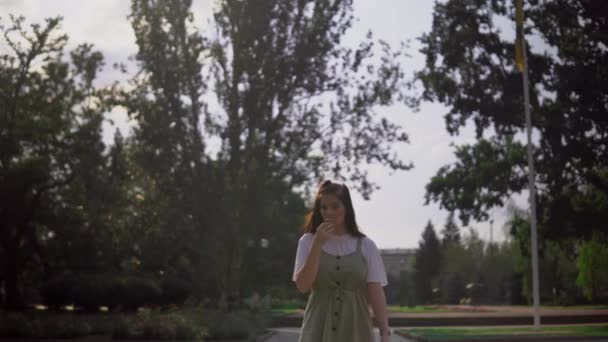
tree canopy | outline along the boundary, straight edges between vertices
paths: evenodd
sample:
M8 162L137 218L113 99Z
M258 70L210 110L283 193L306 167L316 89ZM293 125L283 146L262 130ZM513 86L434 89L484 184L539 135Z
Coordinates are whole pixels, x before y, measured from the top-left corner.
M605 229L608 180L606 169L608 134L608 57L606 32L608 5L603 2L578 0L574 1L526 1L524 31L529 42L527 50L537 175L536 185L541 233L557 239L578 235L589 239L593 230ZM524 145L519 138L525 127L521 75L515 66L514 41L505 40L500 22L514 22L514 2L505 0L485 1L470 0L438 2L435 6L432 29L420 38L427 65L417 74L424 87L423 99L444 103L449 110L445 115L446 130L455 135L468 123L474 124L478 140L475 144L456 147L456 163L441 168L427 186L426 202L435 201L448 210L458 210L460 218L466 223L469 219L486 220L491 207L503 206L509 197L526 189L528 170Z

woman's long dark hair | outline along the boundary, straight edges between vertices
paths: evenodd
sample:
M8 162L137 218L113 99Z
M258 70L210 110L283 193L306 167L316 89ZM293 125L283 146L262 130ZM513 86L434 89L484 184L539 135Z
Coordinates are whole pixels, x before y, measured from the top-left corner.
M306 215L304 227L304 233L310 233L315 234L318 226L323 222L323 218L321 214L320 208L321 196L329 194L335 195L345 208L345 225L346 231L355 237L364 237L365 235L361 232L359 230L356 222L354 210L350 194L346 185L331 182L330 180L324 180L321 184L315 197L312 210Z

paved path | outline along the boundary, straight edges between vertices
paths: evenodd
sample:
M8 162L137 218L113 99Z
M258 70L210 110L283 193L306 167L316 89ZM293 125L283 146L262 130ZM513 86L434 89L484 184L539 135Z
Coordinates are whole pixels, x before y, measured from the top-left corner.
M299 334L298 335L299 329L297 328L274 328L273 331L276 332L270 339L266 340L266 342L297 342ZM394 334L392 334L390 342L403 342L412 341L403 338ZM375 334L377 338L376 342L380 340L378 336L378 332L376 329Z

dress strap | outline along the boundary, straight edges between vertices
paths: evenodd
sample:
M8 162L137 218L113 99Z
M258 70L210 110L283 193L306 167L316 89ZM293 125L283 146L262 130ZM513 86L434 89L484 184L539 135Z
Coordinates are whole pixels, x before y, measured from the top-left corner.
M358 239L357 237L357 252L361 252L361 247L363 238L359 237Z

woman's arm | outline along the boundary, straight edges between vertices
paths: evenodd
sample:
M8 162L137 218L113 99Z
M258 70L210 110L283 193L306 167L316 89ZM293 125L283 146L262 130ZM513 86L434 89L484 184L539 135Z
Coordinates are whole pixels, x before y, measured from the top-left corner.
M368 301L371 306L374 313L375 319L381 332L381 335L384 334L388 335L389 333L388 318L387 311L385 294L383 288L379 282L370 282L367 286L367 293Z
M320 261L321 249L323 242L319 237L318 239L319 234L314 234L310 251L303 266L296 274L295 280L296 286L299 291L303 293L307 293L311 288L316 278L318 272L319 266Z

